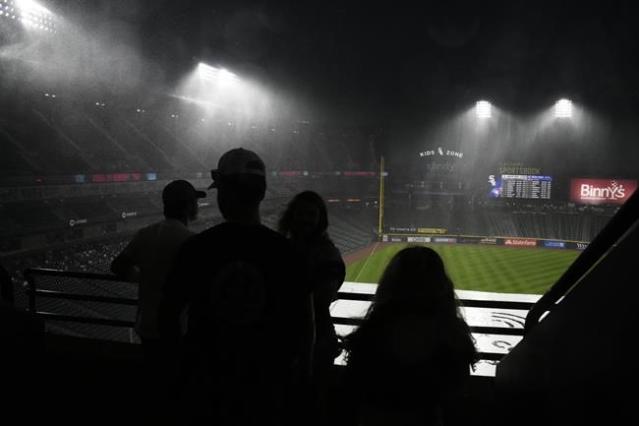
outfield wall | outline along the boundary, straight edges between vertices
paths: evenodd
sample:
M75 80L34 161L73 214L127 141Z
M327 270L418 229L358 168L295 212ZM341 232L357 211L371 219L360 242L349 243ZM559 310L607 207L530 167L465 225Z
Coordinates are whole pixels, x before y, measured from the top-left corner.
M589 242L565 240L511 237L495 237L483 236L461 235L451 235L437 234L433 235L415 234L393 233L385 233L380 236L380 242L424 243L463 244L472 244L515 247L537 247L559 249L585 250L588 246Z

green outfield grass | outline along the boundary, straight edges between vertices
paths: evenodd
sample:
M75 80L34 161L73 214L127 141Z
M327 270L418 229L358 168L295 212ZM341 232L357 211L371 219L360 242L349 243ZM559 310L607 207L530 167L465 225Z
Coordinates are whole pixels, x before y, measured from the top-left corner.
M536 248L515 248L495 246L445 244L423 244L434 249L442 256L449 274L457 289L515 293L542 294L551 286L575 259L579 255L579 251ZM348 265L346 281L377 283L391 257L409 244L380 244L373 254Z

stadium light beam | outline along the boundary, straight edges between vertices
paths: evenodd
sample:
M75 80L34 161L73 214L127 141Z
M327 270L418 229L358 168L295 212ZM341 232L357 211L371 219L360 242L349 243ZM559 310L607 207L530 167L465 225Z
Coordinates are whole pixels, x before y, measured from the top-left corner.
M199 76L203 78L204 79L215 79L220 70L212 66L200 62L197 68Z
M561 99L556 102L555 107L555 118L572 118L572 102L567 99Z
M225 69L220 69L219 73L219 77L220 81L221 82L225 83L233 81L237 79L237 76L233 73Z
M199 75L203 80L219 82L220 83L228 83L234 81L238 79L237 75L223 68L218 68L208 65L204 63L200 62L197 69Z
M9 2L5 2L5 12L6 16L10 15L6 12L10 10L12 14L11 17L14 19L20 20L26 29L38 30L52 32L57 32L54 20L54 15L50 10L33 0L10 0Z
M476 114L477 118L482 119L484 119L491 118L492 114L492 107L489 101L481 100L481 101L477 101L476 106Z

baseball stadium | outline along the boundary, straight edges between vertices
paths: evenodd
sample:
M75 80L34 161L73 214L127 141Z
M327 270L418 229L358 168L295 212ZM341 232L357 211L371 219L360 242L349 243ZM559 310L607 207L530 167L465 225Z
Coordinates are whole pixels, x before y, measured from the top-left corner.
M305 287L311 297L314 352L326 329L337 346L326 367L310 373L299 394L309 398L284 410L284 418L308 409L296 424L327 425L576 425L596 421L611 425L636 411L625 389L637 385L633 355L626 342L636 331L636 255L639 244L639 84L639 39L633 2L620 2L602 9L579 2L428 2L421 7L257 1L45 0L0 0L0 265L2 269L0 366L13 396L1 403L0 422L84 424L163 424L173 406L155 398L165 372L177 375L172 364L148 375L149 360L168 362L166 342L189 341L193 307L202 301L193 297L176 316L174 341L166 338L166 294L186 249L209 231L247 223L286 241L288 261L299 272L285 298ZM464 367L465 387L419 422L409 416L446 398L446 367L455 354L428 353L428 372L409 370L421 345L454 341L452 334L431 324L430 312L396 312L420 318L391 332L391 344L374 346L371 353L393 353L393 363L377 359L358 390L380 393L364 404L347 385L357 364L350 345L384 305L383 283L393 261L414 247L431 248L443 262L456 319L464 323L477 358ZM345 272L328 298L314 283L327 271L311 269L316 259L283 225L296 197L310 191L319 197L327 218L322 241L337 253L331 260ZM185 416L184 400L176 400L171 424L284 425L286 421L244 416L260 411L248 402L233 406L225 421L195 421ZM230 180L252 174L262 185L254 211L233 217L228 204L244 198ZM171 251L161 238L136 245L141 234L176 219L183 239ZM251 235L208 247L222 258L263 246ZM267 244L259 256L260 274L280 263ZM147 314L144 284L155 276L155 313ZM223 157L239 148L253 160L224 167ZM282 335L295 335L300 317L278 321ZM119 264L134 252L155 264L140 262L123 273ZM259 392L239 382L226 386L252 401ZM166 194L176 180L187 186L188 200ZM258 349L238 337L234 342L266 357L275 349L268 344ZM141 331L142 317L154 317L152 339ZM414 333L416 341L394 345Z

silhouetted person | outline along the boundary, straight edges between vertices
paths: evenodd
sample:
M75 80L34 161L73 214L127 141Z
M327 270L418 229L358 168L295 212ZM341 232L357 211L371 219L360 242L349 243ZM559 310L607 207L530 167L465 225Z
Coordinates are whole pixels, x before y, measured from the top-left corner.
M161 321L163 337L181 346L184 360L182 375L184 382L184 393L182 397L183 417L177 420L183 424L249 425L281 425L290 409L286 403L292 384L307 372L299 371L309 357L313 334L312 311L309 291L304 286L303 270L289 242L281 235L260 224L259 206L266 192L265 165L256 153L240 148L228 151L220 158L217 170L212 171L219 207L225 221L189 239L184 245L166 284ZM188 312L187 330L182 337L179 319L185 308Z
M196 190L193 185L184 180L175 180L166 185L162 193L164 220L139 230L131 241L113 261L111 265L112 272L123 279L139 283L139 302L137 319L135 329L141 339L146 355L153 357L157 356L159 338L158 313L163 290L167 275L183 243L193 234L188 228L188 223L196 219L198 210L197 200L206 196L205 192Z
M315 349L313 353L313 380L316 390L317 412L314 417L320 421L326 418L327 401L334 365L334 360L341 352L330 314L330 305L335 299L345 277L345 266L339 251L330 239L327 231L328 225L328 215L324 200L314 191L306 191L296 195L288 205L279 222L279 231L291 240L295 249L303 259L313 297L315 320Z
M460 314L452 283L447 275L441 258L434 250L424 247L409 247L396 254L387 267L380 281L373 301L361 325L344 340L349 354L345 378L346 394L353 399L352 425L438 425L443 423L445 408L454 405L464 386L477 355L469 328Z
M123 279L139 283L137 319L135 329L141 340L144 357L144 395L148 400L148 407L144 412L151 417L159 413L157 407L162 405L160 401L166 396L163 381L159 377L168 367L170 360L161 344L158 321L159 310L164 286L168 272L174 262L180 247L193 233L187 228L190 221L196 220L198 209L197 200L206 196L205 192L196 190L191 183L184 180L175 180L166 185L162 193L164 220L146 227L138 231L130 242L111 264L112 272Z

